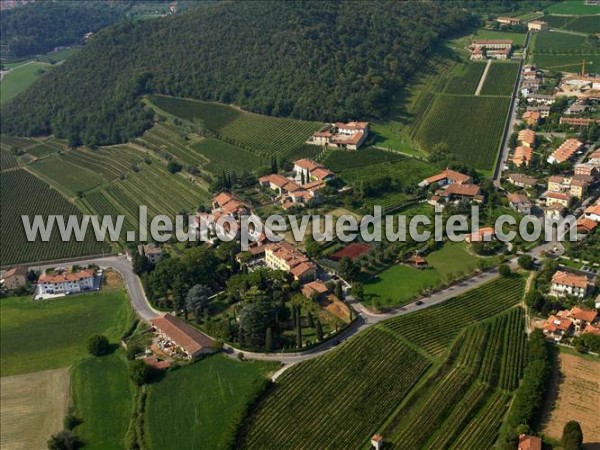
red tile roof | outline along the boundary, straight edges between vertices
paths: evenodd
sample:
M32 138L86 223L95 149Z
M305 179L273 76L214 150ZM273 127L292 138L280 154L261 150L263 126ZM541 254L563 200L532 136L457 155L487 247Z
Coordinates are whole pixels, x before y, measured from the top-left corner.
M520 435L519 437L518 450L542 450L542 440L540 437L525 435Z
M445 170L437 174L427 178L424 180L427 184L431 184L445 180L449 180L455 183L468 183L471 179L471 177L467 175L461 173L450 169L445 169Z
M558 317L554 315L550 315L542 328L546 331L554 333L557 331L566 332L572 327L572 323L569 319L565 318Z
M53 274L49 274L45 273L39 277L38 282L43 283L57 283L77 281L87 278L94 277L94 270L90 269L88 269L75 272L65 272Z
M598 315L597 310L589 310L583 309L577 306L575 306L570 310L570 314L573 318L590 323L594 321Z
M568 160L574 155L576 151L578 151L583 144L579 140L575 139L567 139L552 155L556 161L560 163Z
M481 193L481 189L478 185L466 184L457 184L455 183L448 186L446 190L444 191L444 195L448 196L457 195L457 196L472 197L479 195Z
M559 270L553 275L552 279L552 283L562 285L575 287L582 288L587 288L589 284L588 280L586 276L582 275L575 274Z
M213 341L201 332L185 322L168 313L151 320L152 325L158 330L163 333L171 340L186 351L190 355L194 355L204 349L213 349Z
M593 220L588 218L578 218L576 224L578 232L579 231L591 232L596 228L598 224Z
M533 147L535 143L536 135L535 131L528 129L524 129L518 132L518 140L524 143L530 144L528 145L532 147Z

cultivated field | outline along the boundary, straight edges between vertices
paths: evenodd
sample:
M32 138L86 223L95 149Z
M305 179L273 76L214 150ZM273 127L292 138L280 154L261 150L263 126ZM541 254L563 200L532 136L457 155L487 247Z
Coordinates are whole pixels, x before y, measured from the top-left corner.
M491 65L481 91L479 95L495 95L508 96L512 95L519 68L518 63L500 63L496 62Z
M128 373L127 363L122 353L118 351L106 356L86 359L75 365L71 371L71 393L76 416L82 420L81 424L77 426L76 433L85 443L85 449L126 449L124 440L128 429L133 406L133 396L134 388L129 378Z
M550 27L589 34L596 32L600 29L598 22L599 18L596 16L564 16L550 15L544 17L544 20L548 22Z
M96 293L89 293L42 301L34 301L27 297L4 298L0 303L0 324L1 376L5 376L69 366L87 356L86 342L88 337L95 333L104 333L113 342L117 342L135 319L125 292L122 288L106 288Z
M30 165L29 167L37 176L64 193L67 197L73 197L79 192L90 190L101 185L104 181L100 175L84 167L78 166L66 161L57 156L45 158Z
M153 106L166 113L194 123L210 135L226 143L268 159L272 156L277 156L283 159L293 160L305 157L315 157L322 149L318 146L304 144L312 134L324 124L291 119L272 117L247 112L227 105L161 96L151 96L149 100Z
M151 449L162 450L189 448L230 449L234 440L236 428L242 419L248 405L262 390L266 381L266 374L277 369L277 364L264 362L239 362L220 355L216 355L169 373L158 383L149 385L146 407L146 436Z
M567 0L550 6L545 9L546 13L551 14L581 15L596 14L600 14L600 6L590 5L585 4L584 0Z
M76 207L61 196L58 192L36 177L23 169L19 169L1 173L1 207L2 213L0 217L2 250L2 264L6 265L26 262L33 262L101 253L110 251L109 247L103 242L97 242L90 231L86 240L82 242L75 241L63 242L55 229L48 242L43 242L38 239L34 242L28 242L20 215L28 215L32 221L35 215L40 215L46 219L50 215L56 214L65 216L74 215L82 216L80 211Z
M360 334L325 356L302 363L284 373L250 418L244 437L244 448L278 448L333 449L361 448L372 434L380 429L386 419L415 392L414 387L427 372L431 377L439 373L439 356L443 355L454 339L464 328L502 312L519 302L523 291L522 278L516 277L496 281L435 307L384 322ZM466 374L482 373L479 382L471 375L473 392L468 397L472 402L449 403L445 398L454 395L456 387L444 376L447 382L438 403L424 399L433 415L423 416L423 421L409 433L423 445L443 423L445 413L438 413L456 405L452 435L469 442L483 431L491 442L495 440L501 417L507 406L508 395L494 397L494 404L484 403L473 420L469 411L476 407L487 389L485 385L513 388L522 368L524 335L520 310L515 310L463 335L458 345L457 366ZM493 349L499 344L503 349L489 355L490 363L485 362L480 350L487 348L487 341ZM394 415L399 419L390 425L393 432L410 429L401 422L407 415ZM472 436L462 436L468 429L474 429ZM454 372L457 381L463 378ZM485 446L460 448L490 448ZM495 362L498 355L503 362Z
M485 63L478 63L476 62L464 65L459 65L449 80L444 90L444 93L451 94L459 94L472 95L474 94L482 76L486 65Z
M548 32L535 35L532 42L533 54L532 60L539 68L551 70L577 73L581 71L581 63L584 59L587 62L586 71L596 72L600 64L600 50L596 47L590 45L587 40L586 36L555 32Z
M422 122L415 135L415 139L424 148L431 151L437 144L445 143L456 156L459 161L479 169L492 169L499 146L510 101L508 97L461 96L447 95L437 95L435 100ZM467 132L464 124L469 124Z
M583 431L584 443L600 443L600 419L597 406L600 402L600 360L596 360L569 353L561 350L558 354L558 360L560 375L560 380L557 388L557 393L553 409L550 411L549 418L543 429L544 434L555 439L561 439L564 424L570 420L574 420L580 423Z
M17 375L0 378L0 420L2 424L0 428L0 447L4 450L25 450L46 448L46 443L49 437L63 428L63 418L67 411L69 403L69 371L65 368Z

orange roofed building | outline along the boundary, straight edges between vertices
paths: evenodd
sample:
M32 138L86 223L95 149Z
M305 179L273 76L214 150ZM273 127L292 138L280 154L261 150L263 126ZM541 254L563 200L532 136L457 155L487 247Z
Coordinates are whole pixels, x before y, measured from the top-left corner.
M534 148L536 139L536 135L535 131L528 129L524 129L518 132L518 141L524 146L531 147L529 148Z
M418 187L427 187L433 184L437 184L442 186L456 183L457 184L469 184L473 179L469 176L453 170L447 168L439 173L423 180L419 183Z
M559 270L552 276L550 294L558 297L571 296L580 298L584 298L586 295L590 286L590 282L586 276Z
M483 227L477 231L467 235L465 237L466 242L471 243L489 242L493 240L495 236L495 232L494 228L490 227Z
M82 271L72 272L46 273L41 275L38 280L38 294L48 294L52 295L78 293L82 291L93 289L94 285L95 272L91 269L81 270Z
M521 434L519 437L518 450L542 450L542 440L540 437Z
M515 150L514 154L512 158L512 162L518 167L524 166L528 166L531 160L533 152L531 147L525 146L518 146Z
M173 354L182 354L185 359L193 359L202 354L213 353L215 350L213 340L192 326L180 319L168 313L151 320L151 323L157 334L167 342L160 348Z
M316 274L316 265L305 255L287 242L283 241L276 243L272 243L265 246L265 262L268 267L274 270L282 270L291 274L295 280L302 281L309 281L315 278Z
M341 148L351 150L357 150L365 141L369 133L369 122L353 122L346 123L338 122L329 124L313 134L312 139L308 142L315 144L333 148Z
M561 163L567 161L572 158L579 149L583 146L582 142L576 139L572 138L573 139L568 139L551 154L547 159L548 163L552 164L557 163Z

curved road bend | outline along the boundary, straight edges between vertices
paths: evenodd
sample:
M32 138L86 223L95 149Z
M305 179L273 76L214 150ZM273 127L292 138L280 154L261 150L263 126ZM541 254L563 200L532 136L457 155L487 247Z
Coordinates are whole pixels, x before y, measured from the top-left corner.
M451 298L478 287L498 277L498 268L483 272L445 289L418 299L422 303L418 305L414 302L392 311L382 314L373 313L349 296L347 301L356 311L357 319L347 328L334 337L311 349L302 352L284 353L257 353L240 350L228 344L224 344L223 349L225 354L231 357L237 357L237 353L243 353L244 357L250 359L269 361L277 361L289 366L321 355L335 348L338 343L342 343L366 329L384 320L404 315L442 303ZM76 261L80 265L95 264L103 268L112 268L121 274L130 297L132 305L141 319L148 321L161 313L154 309L147 299L140 281L125 256L110 256ZM528 253L537 257L542 251L551 249L558 246L561 253L562 247L559 243L552 242L537 247ZM28 267L40 270L56 267L57 263L37 265ZM509 262L514 269L517 265L516 257ZM69 265L66 261L60 265Z

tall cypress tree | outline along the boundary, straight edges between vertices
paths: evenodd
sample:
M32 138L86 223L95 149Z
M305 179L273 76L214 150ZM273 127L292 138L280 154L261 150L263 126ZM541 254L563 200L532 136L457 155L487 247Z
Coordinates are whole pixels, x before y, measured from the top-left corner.
M270 353L273 349L273 341L272 330L269 326L266 331L265 344L265 350Z
M321 324L319 320L317 320L316 323L316 336L318 341L322 341L323 339L323 333Z
M300 320L297 321L296 332L296 344L298 348L301 348L302 346L302 331L301 327Z

